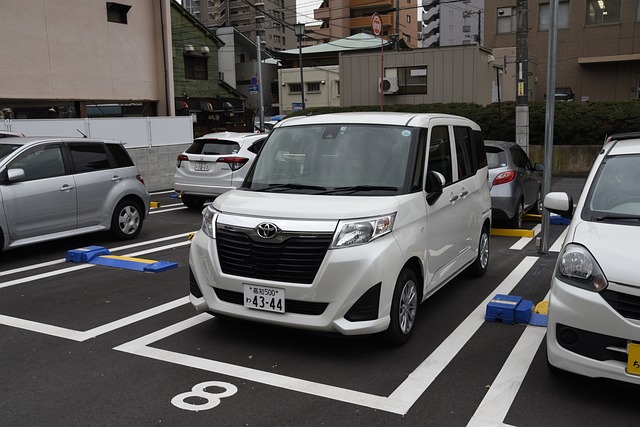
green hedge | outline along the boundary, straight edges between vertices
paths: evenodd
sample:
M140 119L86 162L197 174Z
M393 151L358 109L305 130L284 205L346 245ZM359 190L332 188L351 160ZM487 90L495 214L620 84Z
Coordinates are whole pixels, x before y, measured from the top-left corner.
M559 102L555 103L554 128L554 145L600 145L608 134L640 131L640 102L630 101L628 102ZM436 112L460 115L472 119L481 126L485 139L504 140L515 141L515 102L505 102L500 105L494 104L483 107L479 105L462 103L405 105L385 105L383 111L418 112ZM529 143L533 145L543 145L545 136L546 102L530 102L529 107ZM337 107L310 108L302 112L289 115L319 114L348 111L380 111L380 105L374 106Z

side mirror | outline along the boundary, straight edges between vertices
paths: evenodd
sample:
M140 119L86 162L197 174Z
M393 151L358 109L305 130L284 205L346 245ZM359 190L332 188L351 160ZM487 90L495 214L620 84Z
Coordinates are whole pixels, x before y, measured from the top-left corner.
M25 178L25 173L24 169L20 168L11 168L13 169L8 169L7 174L7 180L10 182L14 182L22 180L26 179Z
M573 201L572 196L567 193L563 192L552 192L547 194L544 200L544 206L547 210L551 212L559 215L565 218L571 219L573 214Z
M426 200L429 205L433 205L442 194L445 183L445 178L440 172L434 171L428 171L427 178L425 187L427 194Z
M534 170L537 171L544 171L544 164L537 162L534 165Z

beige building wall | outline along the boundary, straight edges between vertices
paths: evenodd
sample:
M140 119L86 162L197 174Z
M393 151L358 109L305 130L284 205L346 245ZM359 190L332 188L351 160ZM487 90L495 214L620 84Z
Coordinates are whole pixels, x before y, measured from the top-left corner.
M0 4L0 32L3 41L0 46L0 108L5 100L44 100L133 101L145 100L158 101L158 114L168 114L173 102L167 104L164 100L173 98L165 75L171 77L172 71L165 72L165 67L171 66L171 55L166 55L171 49L171 44L168 0L153 1L145 0L128 0L126 4L132 6L127 15L127 24L108 22L106 2L101 0L3 0Z
M489 51L474 45L464 45L464 46L418 49L408 52L384 51L384 67L385 77L393 77L398 68L423 66L426 70L427 78L427 94L386 94L381 98L378 88L381 75L381 52L361 54L344 54L340 56L341 106L376 105L381 103L385 105L400 104L450 103L455 102L474 103L485 105L492 103L492 89L495 79L494 59Z
M313 68L303 68L303 75L305 86L305 108L335 106L340 106L340 83L339 66L325 66ZM288 114L292 112L294 103L298 104L302 104L302 95L299 91L295 92L291 92L291 85L299 85L301 80L300 77L300 68L279 69L278 71L280 110L280 114ZM319 90L308 90L313 89L317 88Z

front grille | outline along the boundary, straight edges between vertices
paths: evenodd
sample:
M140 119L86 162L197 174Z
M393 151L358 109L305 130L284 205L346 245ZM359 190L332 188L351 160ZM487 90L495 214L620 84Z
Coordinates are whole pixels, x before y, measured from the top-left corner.
M285 299L285 312L292 313L310 315L321 315L325 310L328 305L327 303L300 301ZM234 304L243 305L243 293L216 288L214 288L217 297L222 301Z
M256 241L241 231L216 228L216 242L219 261L223 272L227 274L259 279L292 283L309 284L313 281L331 242L332 236L327 234L317 235L302 235L290 237L283 241L271 240Z
M626 318L640 320L640 297L609 290L605 290L599 293L607 303L622 316Z

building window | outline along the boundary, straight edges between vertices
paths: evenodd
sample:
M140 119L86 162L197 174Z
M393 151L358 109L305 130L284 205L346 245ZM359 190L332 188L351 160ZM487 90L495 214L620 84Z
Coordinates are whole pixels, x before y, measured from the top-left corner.
M186 55L184 56L185 72L185 78L195 80L208 80L208 58L195 56Z
M312 93L312 92L319 93L321 92L320 87L320 83L318 82L315 82L311 83L307 83L307 92Z
M462 30L465 33L469 33L470 31L470 25L463 25Z
M556 19L557 21L557 29L569 29L569 1L563 1L559 2ZM540 4L539 11L539 31L549 31L550 9L550 3Z
M292 94L297 93L301 93L301 84L299 83L291 83L287 86L289 86L289 93Z
M621 0L587 0L586 23L588 25L598 25L614 23L620 23L620 16Z
M398 94L427 94L427 68L425 64L421 66L403 67L397 68L398 90Z
M106 2L107 14L107 18L108 22L112 22L124 24L127 24L127 16L128 12L131 8L131 6L112 2Z
M411 17L410 15L406 15L406 23L411 23Z
M517 24L517 15L515 7L503 7L497 9L497 33L499 34L512 33L516 32Z

